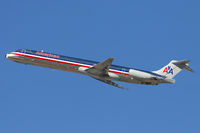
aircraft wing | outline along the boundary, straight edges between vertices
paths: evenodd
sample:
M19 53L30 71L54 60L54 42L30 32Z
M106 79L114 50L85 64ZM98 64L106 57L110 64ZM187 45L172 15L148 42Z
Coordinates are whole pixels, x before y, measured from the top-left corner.
M97 76L103 76L108 75L108 71L111 65L113 60L115 59L113 58L109 58L105 60L106 61L101 62L90 68L86 70L87 73Z
M95 79L103 82L110 85L123 89L127 90L128 89L124 87L120 85L119 85L108 79L106 78L110 76L108 76L108 71L111 65L113 60L115 59L113 58L109 58L105 60L106 61L101 62L90 68L86 70L87 74L91 77Z
M110 80L106 79L93 77L91 75L91 77L95 79L103 82L110 85L120 88L126 90L127 90L129 89L124 87L120 85L119 85L116 83Z

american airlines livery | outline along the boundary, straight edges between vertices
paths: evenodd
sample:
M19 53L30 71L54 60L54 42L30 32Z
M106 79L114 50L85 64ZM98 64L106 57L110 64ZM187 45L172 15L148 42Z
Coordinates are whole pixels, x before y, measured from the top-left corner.
M157 85L160 83L175 83L175 80L172 78L176 75L183 69L185 69L191 72L194 72L188 65L189 60L185 60L181 61L172 60L170 63L159 70L155 71L146 71L133 68L125 67L116 65L112 65L112 62L114 58L109 58L102 62L99 62L82 59L66 56L50 53L39 51L24 49L20 49L10 53L6 54L6 58L13 61L25 64L35 65L55 69L78 73L82 74L87 75L93 78L113 86L118 87L122 89L128 89L124 87L113 82L113 80L116 81L120 81L132 83L151 85Z

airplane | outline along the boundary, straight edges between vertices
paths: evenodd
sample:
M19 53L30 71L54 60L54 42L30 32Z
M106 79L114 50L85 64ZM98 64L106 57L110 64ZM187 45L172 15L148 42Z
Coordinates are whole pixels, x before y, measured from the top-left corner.
M191 60L187 60L179 61L173 60L167 65L158 70L154 71L146 71L133 68L125 67L116 65L112 65L114 58L109 58L101 62L92 61L88 60L65 56L57 54L49 53L43 51L39 51L26 49L20 49L13 52L6 54L6 58L13 61L20 63L39 66L44 67L72 72L87 75L95 79L116 87L127 90L128 88L122 86L112 81L119 81L131 83L150 85L157 85L161 83L175 83L174 76L178 74L182 69L185 69L191 72L195 72L189 67L188 62Z

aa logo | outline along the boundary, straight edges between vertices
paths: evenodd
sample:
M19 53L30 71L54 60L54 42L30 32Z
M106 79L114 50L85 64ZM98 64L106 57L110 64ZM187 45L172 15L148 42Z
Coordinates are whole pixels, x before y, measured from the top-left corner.
M169 74L171 73L173 76L173 68L172 70L171 66L168 66L164 68L163 73L167 72L165 73Z

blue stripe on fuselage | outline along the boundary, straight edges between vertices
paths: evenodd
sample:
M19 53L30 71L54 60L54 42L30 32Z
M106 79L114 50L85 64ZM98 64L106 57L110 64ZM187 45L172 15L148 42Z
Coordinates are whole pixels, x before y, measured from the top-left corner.
M35 54L39 51L31 50L18 50L15 52L19 52L27 54L34 55L38 56L51 58L54 59L58 59L60 60L73 62L82 64L89 65L93 66L99 63L101 62L92 61L78 58L66 56L56 54L52 54L52 55L56 55L60 57L59 58L57 57L47 56L39 54ZM127 72L128 73L131 68L121 66L115 65L111 65L110 69L116 70L124 72ZM42 52L42 53L51 54L51 53Z

